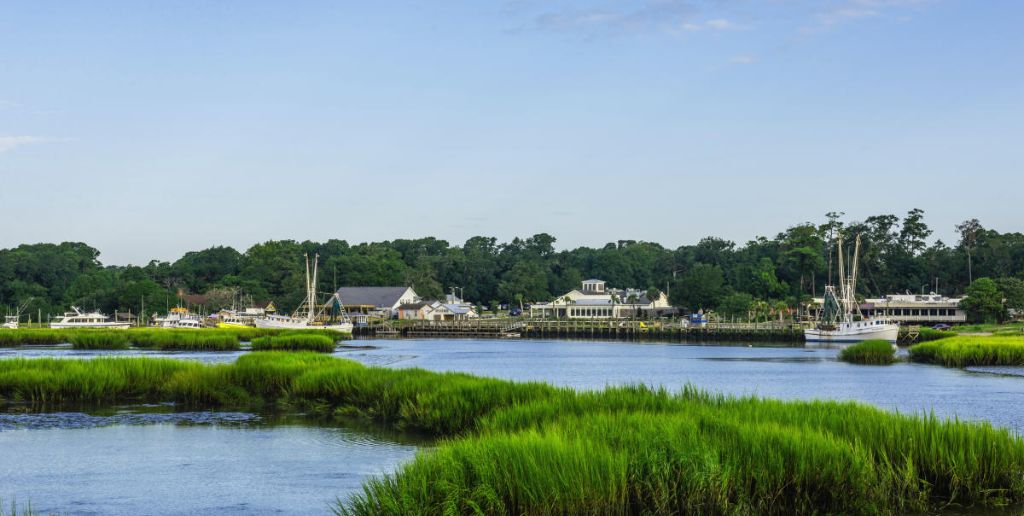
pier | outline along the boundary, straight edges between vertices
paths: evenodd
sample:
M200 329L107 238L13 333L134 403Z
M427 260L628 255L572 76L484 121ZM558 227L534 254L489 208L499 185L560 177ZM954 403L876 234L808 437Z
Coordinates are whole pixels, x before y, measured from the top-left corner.
M803 326L799 324L774 322L762 323L710 323L705 325L688 327L676 322L621 320L582 320L576 319L562 320L540 319L510 320L480 319L465 321L416 321L401 325L384 327L374 325L355 328L355 335L373 337L397 336L414 338L443 337L509 338L554 338L639 341L643 340L660 341L730 341L803 342Z

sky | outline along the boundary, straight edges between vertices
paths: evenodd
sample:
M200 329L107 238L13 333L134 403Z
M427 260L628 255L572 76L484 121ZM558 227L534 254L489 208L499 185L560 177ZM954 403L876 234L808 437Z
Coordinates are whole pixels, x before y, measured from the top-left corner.
M562 249L626 239L654 241L673 248L712 234L742 243L839 210L849 221L921 207L937 238L954 242L954 224L971 217L999 231L1021 231L1024 182L1024 2L1013 0L507 0L342 2L229 0L217 1L3 1L0 13L0 249L35 242L83 241L99 249L104 264L174 260L187 251L228 244L239 249L270 239L374 241L434 236L458 245L476 234L503 240L547 231Z

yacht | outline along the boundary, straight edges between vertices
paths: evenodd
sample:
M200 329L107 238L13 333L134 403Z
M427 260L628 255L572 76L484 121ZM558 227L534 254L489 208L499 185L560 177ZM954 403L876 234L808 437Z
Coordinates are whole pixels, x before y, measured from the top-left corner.
M55 321L50 323L50 327L54 329L95 328L112 329L128 329L131 323L109 321L110 318L98 312L93 312L83 313L78 307L72 306L73 312L67 312Z
M252 317L246 317L237 313L232 310L226 310L218 314L218 321L215 325L219 328L252 328L254 325Z
M170 309L169 313L163 317L158 317L154 319L154 324L161 328L200 328L203 326L201 318L198 314L193 314L186 308L178 306Z
M833 285L826 286L821 315L815 326L804 331L805 339L808 343L855 343L868 340L886 340L896 346L899 329L898 323L887 319L875 319L864 316L855 297L857 280L858 258L861 241L859 234L856 238L852 264L849 271L845 270L843 258L843 242L841 236L838 240L838 259L840 283L838 291Z
M318 272L318 255L315 255L312 265L312 277L310 273L310 262L307 255L305 260L306 274L306 299L291 316L275 315L268 315L254 320L256 328L275 329L323 329L336 331L342 333L352 333L353 325L349 320L336 293L332 298L334 305L340 308L341 321L337 322L321 322L324 317L324 305L318 305L316 289Z

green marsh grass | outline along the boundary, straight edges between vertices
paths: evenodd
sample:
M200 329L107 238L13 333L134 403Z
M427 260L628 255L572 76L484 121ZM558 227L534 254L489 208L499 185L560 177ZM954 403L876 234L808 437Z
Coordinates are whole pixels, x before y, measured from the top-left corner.
M637 385L580 392L539 383L519 383L464 374L370 367L321 353L268 351L243 355L234 364L206 365L197 362L135 357L85 360L31 359L0 360L0 396L10 401L51 405L70 402L118 403L127 400L170 401L193 407L246 407L262 404L285 404L322 418L361 419L443 438L432 450L426 450L392 474L365 483L363 492L334 508L342 514L492 513L496 514L795 513L883 513L926 512L953 504L986 507L1024 502L1024 442L1019 436L989 424L896 414L857 403L821 401L784 401L713 395L690 386L676 393Z
M77 331L68 332L67 341L71 343L74 349L113 350L119 350L128 349L129 345L128 333L123 330L101 331L91 331L81 330Z
M335 343L334 339L325 335L297 333L298 334L284 334L273 336L266 336L253 339L251 343L253 351L269 351L273 350L290 351L312 351L324 353L332 353L335 349Z
M1017 366L1024 365L1024 336L981 336L961 335L952 338L922 343L912 346L909 350L911 360L920 362L933 363L951 367L984 366L994 365L1009 366Z
M10 346L31 345L50 345L64 343L68 342L68 338L69 332L65 330L43 329L19 329L15 330L5 329L0 329L0 347Z
M869 340L851 345L841 350L839 357L840 360L856 364L873 365L890 365L897 361L895 351L891 342L883 340Z
M239 349L239 339L234 333L217 330L175 329L141 329L129 331L129 338L134 345L138 347L165 350L208 351L227 351Z

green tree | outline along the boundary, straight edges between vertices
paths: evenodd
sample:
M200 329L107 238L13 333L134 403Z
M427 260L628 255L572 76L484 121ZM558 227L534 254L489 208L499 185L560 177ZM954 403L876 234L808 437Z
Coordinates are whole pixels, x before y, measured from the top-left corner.
M734 318L748 320L754 303L754 297L748 293L738 292L734 292L724 297L720 303L718 309L719 313L728 318Z
M684 273L674 284L671 293L672 297L670 301L674 306L686 308L693 311L715 309L725 293L725 282L722 270L718 265L698 264Z
M979 233L984 231L978 219L969 219L957 225L956 230L961 235L960 246L965 252L967 257L968 283L973 283L972 259L972 253L977 245Z
M1004 298L1004 305L1007 309L1015 311L1019 314L1024 312L1024 280L1016 277L1004 277L996 280L997 286Z
M968 321L974 323L997 323L1004 320L1006 312L1003 302L1003 296L994 280L987 278L980 278L970 284L966 291L966 297L961 301L960 306L966 313Z

